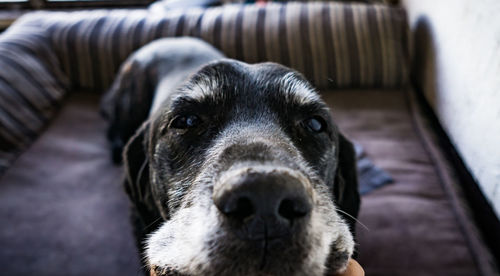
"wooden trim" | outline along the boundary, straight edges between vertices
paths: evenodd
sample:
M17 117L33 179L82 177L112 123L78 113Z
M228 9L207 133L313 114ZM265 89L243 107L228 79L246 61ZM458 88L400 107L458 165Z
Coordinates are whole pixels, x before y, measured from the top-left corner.
M145 7L155 1L153 0L125 0L115 1L111 0L93 1L57 1L35 0L29 0L32 1L44 1L44 8L49 8L53 9L62 8L90 8L97 7L101 8L106 7Z
M40 9L81 8L94 8L98 7L100 8L123 7L144 7L154 2L154 0L108 0L76 1L59 1L37 0L22 1L12 2L3 2L0 0L0 8L4 10L15 10L26 9L33 10Z
M106 0L96 1L98 0L90 1L57 1L37 0L31 0L23 2L20 1L16 2L0 2L0 31L7 29L15 20L24 14L36 10L63 10L67 11L98 8L144 8L156 0Z
M15 20L27 12L27 10L0 10L0 31L2 31L9 27Z
M16 2L1 2L0 0L0 9L2 9L1 13L2 12L4 12L6 10L16 10L30 8L31 6L28 0L23 2L22 1Z

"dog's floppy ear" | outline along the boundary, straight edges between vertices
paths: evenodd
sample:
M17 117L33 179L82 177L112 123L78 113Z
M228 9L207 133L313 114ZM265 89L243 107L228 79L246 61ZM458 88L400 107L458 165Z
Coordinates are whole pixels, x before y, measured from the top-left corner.
M334 182L334 196L337 206L343 211L349 214L350 216L341 213L341 214L349 225L351 232L354 232L355 221L352 217L356 218L358 214L360 205L360 197L358 189L358 183L356 161L356 156L353 144L346 138L343 134L339 133L338 156L338 165Z
M135 132L148 117L154 94L156 79L156 74L155 67L148 64L143 64L136 60L132 56L121 66L118 74L111 87L105 94L101 102L101 113L109 122L108 132L107 135L112 147L112 158L114 162L118 164L122 161L122 153L125 144Z
M136 231L139 236L143 236L151 231L155 229L158 219L160 215L155 205L150 183L150 177L148 153L149 141L149 122L144 123L130 139L126 145L123 154L126 179L124 181L125 189L133 205L133 211L139 216L136 216Z

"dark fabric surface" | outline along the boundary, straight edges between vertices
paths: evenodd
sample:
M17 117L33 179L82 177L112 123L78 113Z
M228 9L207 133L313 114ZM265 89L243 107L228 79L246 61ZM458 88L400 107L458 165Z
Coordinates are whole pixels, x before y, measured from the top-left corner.
M33 146L21 156L0 180L0 266L2 275L138 275L139 263L128 218L128 202L121 186L120 170L111 165L104 135L104 123L97 114L98 97L90 95L75 94L71 96L58 118ZM467 244L466 234L462 231L445 191L439 181L438 174L415 131L402 93L395 91L335 91L324 95L340 127L347 136L363 145L367 157L393 176L394 183L386 185L364 196L359 219L368 229L358 224L359 261L369 275L480 275L475 265L475 259Z
M105 125L98 113L98 96L76 95L71 97L57 118L42 136L14 164L0 180L0 275L136 275L139 270L139 259L129 220L129 205L121 183L121 170L110 164L105 137Z
M335 119L347 136L363 145L368 156L381 168L388 171L394 179L394 184L387 185L363 197L359 219L368 229L358 224L359 261L369 275L481 275L475 263L475 257L469 248L466 235L458 221L447 194L440 182L439 176L414 127L404 94L399 91L352 91L336 91L324 94L324 98L332 108Z

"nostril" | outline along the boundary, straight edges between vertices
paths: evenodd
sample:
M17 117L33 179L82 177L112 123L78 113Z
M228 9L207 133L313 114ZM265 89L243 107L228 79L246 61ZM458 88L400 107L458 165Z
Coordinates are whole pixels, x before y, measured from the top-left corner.
M300 218L306 216L309 212L311 208L310 207L308 203L302 202L299 200L287 199L283 199L280 204L278 211L279 215L291 221L295 219Z
M224 213L228 216L230 216L234 218L243 220L244 219L254 214L255 212L255 208L251 200L247 197L240 197L236 199L229 202L226 205L224 209Z

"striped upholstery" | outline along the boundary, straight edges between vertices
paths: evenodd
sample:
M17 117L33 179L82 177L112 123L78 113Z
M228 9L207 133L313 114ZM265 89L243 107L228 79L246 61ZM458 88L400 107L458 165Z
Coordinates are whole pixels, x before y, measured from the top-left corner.
M251 63L270 60L290 66L301 72L319 88L400 87L407 82L407 30L405 14L402 9L379 5L345 4L323 2L313 3L292 3L285 4L270 4L266 6L244 5L232 5L204 10L200 9L169 11L165 13L153 13L146 10L124 10L73 12L39 12L26 15L0 37L0 149L0 172L6 167L13 156L28 145L37 135L53 114L65 93L72 89L83 89L103 91L109 87L120 65L131 52L150 41L160 37L187 36L199 37L219 48L229 57L239 59Z
M52 117L67 89L68 85L67 79L60 69L60 64L54 52L50 49L49 40L46 34L42 33L36 28L14 28L0 36L0 167L0 174L20 151L29 145Z

